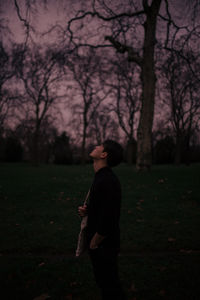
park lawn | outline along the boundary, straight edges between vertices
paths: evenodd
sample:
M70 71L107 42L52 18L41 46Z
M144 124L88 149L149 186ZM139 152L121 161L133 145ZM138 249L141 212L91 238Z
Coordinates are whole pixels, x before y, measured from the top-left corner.
M13 164L1 163L0 168L0 261L0 277L2 288L6 294L5 299L13 299L28 300L44 294L52 299L98 299L98 291L94 282L91 266L87 256L78 259L74 257L74 253L80 224L80 220L77 214L77 207L83 200L90 186L93 176L92 165L82 166L66 166L42 165L36 168L26 164ZM169 166L154 166L151 172L145 173L137 173L133 167L124 164L114 169L120 179L122 186L123 197L121 215L121 251L119 259L121 279L130 299L177 299L199 299L200 278L199 274L200 256L200 240L199 236L200 220L200 164L179 167Z

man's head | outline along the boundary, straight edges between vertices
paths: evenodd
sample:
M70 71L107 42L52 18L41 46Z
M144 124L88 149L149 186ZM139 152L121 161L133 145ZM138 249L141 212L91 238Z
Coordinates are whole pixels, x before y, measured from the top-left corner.
M91 157L95 160L100 160L105 161L108 166L111 167L118 166L116 165L120 164L123 158L123 150L120 144L112 140L106 140L100 145L95 147L95 148L90 154Z

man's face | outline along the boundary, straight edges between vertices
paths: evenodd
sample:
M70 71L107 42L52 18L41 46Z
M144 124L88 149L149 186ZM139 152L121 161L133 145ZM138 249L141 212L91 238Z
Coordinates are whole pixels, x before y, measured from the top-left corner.
M98 147L97 145L91 153L90 152L90 157L94 159L101 159L105 158L106 151L105 153L104 150L104 146L102 145L98 145Z

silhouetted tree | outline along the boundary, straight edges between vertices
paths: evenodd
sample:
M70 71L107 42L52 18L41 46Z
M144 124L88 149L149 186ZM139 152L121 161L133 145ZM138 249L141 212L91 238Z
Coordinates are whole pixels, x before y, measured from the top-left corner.
M155 58L155 48L159 49L164 48L170 51L176 51L174 42L181 30L188 33L188 39L190 36L191 28L188 26L177 25L170 12L171 2L167 0L154 0L150 1L146 0L136 1L110 2L108 4L104 1L92 1L90 8L80 12L68 22L68 29L71 41L75 49L82 47L108 47L111 45L120 53L126 56L128 61L136 63L140 69L142 92L141 98L142 102L139 124L137 134L137 167L139 170L150 169L152 161L151 148L152 129L154 117L155 89L156 85ZM190 7L190 11L197 5L198 1L193 1ZM159 20L159 28L156 27ZM159 29L162 28L162 35ZM185 1L184 7L187 5ZM110 43L105 43L105 40Z
M23 149L19 139L18 139L14 136L7 136L5 140L5 151L4 158L5 156L5 161L10 162L18 162L22 161L23 157Z
M56 115L55 112L58 114L57 104L60 103L63 96L60 94L58 88L63 75L58 71L57 64L57 60L54 53L51 49L44 51L38 48L30 50L24 50L17 47L13 59L13 64L15 67L16 73L18 77L22 82L24 87L24 93L20 100L23 100L21 111L21 114L26 115L26 119L31 119L34 123L34 128L32 140L33 144L32 149L32 160L37 166L39 159L39 141L41 140L40 133L42 124L44 120L49 118L52 114Z
M53 125L52 119L45 118L40 125L40 131L38 143L38 160L39 162L48 163L53 161L53 144L56 137L58 135L57 130ZM34 142L35 126L35 120L33 119L25 119L20 121L20 123L16 126L15 131L15 136L19 139L24 150L24 155L23 159L26 161L32 161Z
M61 135L56 136L55 140L53 144L53 149L54 163L57 164L72 164L73 162L72 151L70 147L70 142L69 138L66 133L67 132L63 132Z
M164 73L166 77L166 86L167 90L165 103L169 104L170 110L170 121L174 130L175 134L176 141L175 162L176 164L180 164L184 155L187 160L189 159L189 150L190 142L192 135L198 126L198 124L200 117L200 113L199 82L190 69L187 62L177 53L172 53L167 60L163 67ZM193 64L197 64L197 61L193 61ZM188 56L186 53L184 57Z
M5 140L4 136L0 134L0 161L4 161L5 159Z
M136 148L137 146L135 138L135 132L138 125L138 114L140 110L141 100L141 87L139 77L139 71L136 65L127 61L126 59L119 57L117 61L112 60L110 63L112 70L112 74L105 82L105 84L108 84L111 89L112 105L112 109L117 117L118 122L121 129L124 133L126 137L127 142L126 151L126 161L131 164L136 161Z
M153 152L154 162L157 164L169 164L173 163L174 160L175 146L174 140L172 136L167 136L157 141L153 150Z
M88 136L88 140L90 144L94 146L94 144L100 144L107 139L119 140L120 139L119 126L117 119L113 115L111 109L107 103L103 105L102 105L94 114L92 119L89 125L89 129L90 135Z
M77 87L75 97L78 98L78 101L72 102L73 117L77 114L82 118L74 121L79 121L79 133L81 128L82 132L81 137L82 138L81 145L81 158L83 165L86 161L86 142L88 135L88 129L89 125L93 119L96 112L103 100L106 98L107 94L104 90L103 86L101 83L100 73L101 75L101 69L100 65L101 61L100 57L95 55L94 51L90 50L89 52L81 56L77 55L73 55L67 62L68 67L71 71L73 75L75 82L75 87Z
M12 94L8 84L9 80L14 76L14 73L11 64L11 54L6 51L2 42L0 41L0 92L0 135L3 130L3 127L6 119L8 118L10 110L13 106L13 102L12 102L16 97Z
M187 47L191 40L192 32L195 32L197 37L199 36L198 30L198 26L195 27L197 21L199 1L182 1L181 15L186 7L188 16L182 16L176 17L172 12L172 8L178 8L180 2L167 0L154 0L150 1L146 0L131 1L127 0L121 1L88 0L84 1L85 7L75 13L75 17L68 22L68 30L67 34L62 36L68 41L69 37L71 44L75 51L78 49L84 53L83 47L89 47L96 48L100 47L113 48L119 53L125 56L127 60L139 65L142 90L141 97L141 109L138 129L137 132L137 167L139 170L150 169L152 161L152 129L154 117L154 111L156 84L156 70L157 66L156 61L157 55L162 48L174 53L178 53L183 57L184 53L179 50L176 45L176 41L179 36L186 33L187 37L185 42L183 48ZM17 0L15 0L16 7L19 18L26 28L26 43L30 36L30 23L28 18L24 18L20 12ZM25 7L30 8L35 1L27 0ZM52 28L56 28L53 24Z
M154 51L156 40L156 25L161 3L161 0L153 0L150 6L147 0L142 2L142 6L138 7L134 4L130 7L123 5L121 13L116 13L115 8L117 7L110 7L103 2L99 1L98 0L99 8L93 4L93 11L87 11L69 21L68 29L71 34L71 38L73 41L72 23L91 17L95 17L107 23L111 22L111 28L109 29L112 35L104 35L106 40L110 42L113 47L120 53L127 54L128 60L137 64L141 69L142 95L142 102L141 113L137 136L138 142L138 146L137 165L138 169L149 169L151 165L151 133L153 122L155 88L156 78L154 68ZM130 46L126 36L130 36L130 32L136 24L135 19L139 17L140 28L140 32L143 21L144 38L143 45L143 53L134 47Z

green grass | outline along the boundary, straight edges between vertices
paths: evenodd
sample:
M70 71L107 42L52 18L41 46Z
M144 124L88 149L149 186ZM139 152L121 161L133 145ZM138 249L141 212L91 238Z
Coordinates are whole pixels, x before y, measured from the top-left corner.
M74 254L80 222L77 212L77 207L83 200L91 183L93 176L92 165L84 166L66 166L44 165L37 168L24 164L2 164L0 166L0 281L2 286L0 290L5 293L3 300L13 299L28 300L44 294L55 300L73 299L98 300L98 290L95 284L90 263L87 256L77 259ZM196 164L189 167L155 166L150 173L137 173L132 166L122 165L115 170L122 184L123 198L121 213L121 253L119 259L121 280L130 299L145 300L155 299L186 300L200 299L200 278L199 274L200 258L200 240L199 236L200 220L200 165Z

